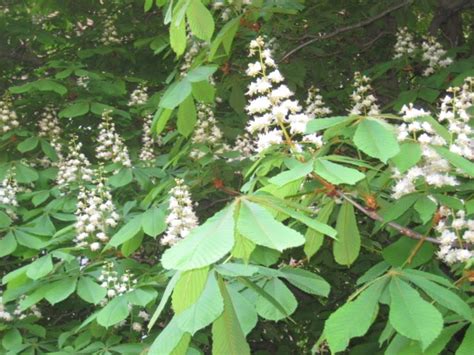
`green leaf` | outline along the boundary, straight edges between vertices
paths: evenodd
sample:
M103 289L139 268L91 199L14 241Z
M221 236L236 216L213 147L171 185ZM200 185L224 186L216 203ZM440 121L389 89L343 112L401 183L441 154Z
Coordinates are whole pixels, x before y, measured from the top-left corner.
M49 285L49 289L45 295L46 300L52 305L54 305L66 299L74 292L76 288L77 278L67 277L54 282Z
M177 56L181 56L185 51L187 42L185 21L182 21L176 25L174 20L172 22L169 29L170 35L170 43L171 47L177 55Z
M265 319L276 321L283 319L291 315L297 309L297 301L293 294L283 282L277 278L274 278L266 282L263 290L274 299L281 307L275 307L275 304L264 294L259 294L256 303L256 309L258 314Z
M256 246L254 242L244 237L238 232L236 230L235 237L235 243L233 248L231 252L232 256L235 258L241 259L248 263L250 257Z
M66 117L67 118L71 118L75 117L82 116L89 112L90 106L88 102L86 102L80 101L82 102L77 102L70 105L61 111L58 114L60 118Z
M110 241L109 241L108 245L115 247L120 245L134 237L141 229L142 223L142 213L133 218L127 223L116 233L114 235Z
M409 274L403 274L404 277L424 291L428 296L441 305L449 309L458 314L468 321L472 321L473 317L472 311L469 305L465 302L455 293L423 277L417 275Z
M240 22L241 16L239 16L229 21L224 25L216 36L210 47L209 54L209 60L212 61L215 59L217 52L221 45L223 46L226 54L229 54L231 49L232 43L238 30L240 26Z
M396 204L387 204L378 212L383 218L385 223L392 221L398 218L408 211L409 208L420 198L420 194L409 194L411 195L406 195L401 198L394 203Z
M17 145L17 150L23 153L30 151L36 148L39 142L39 141L38 137L34 136L28 138Z
M152 126L152 131L156 134L160 134L164 129L173 112L173 110L171 109L167 109L159 108L156 112L153 119Z
M313 171L314 162L311 160L304 163L298 163L293 167L291 169L278 174L270 179L269 182L275 185L280 186L286 185L286 184L299 179L305 177Z
M77 292L78 296L88 303L97 304L106 296L106 289L102 287L95 282L89 277L80 277L77 286Z
M177 116L177 126L178 132L185 136L189 136L193 131L194 127L196 123L196 109L194 101L191 94L179 105Z
M12 350L22 344L23 339L20 332L17 328L12 328L5 332L2 338L2 346L7 350ZM13 353L17 353L16 351Z
M178 326L177 318L176 315L160 333L154 341L151 346L148 352L150 355L153 354L161 355L162 354L172 354L174 349L176 348L182 339L187 337L189 334L185 332L180 328Z
M218 280L219 289L223 299L224 309L220 317L215 320L212 327L212 353L215 354L243 355L248 354L250 355L250 348L247 342L239 321L236 315L236 309L233 304L232 300L225 284L220 276Z
M32 201L33 205L36 207L38 206L48 199L50 195L49 191L45 190L47 191L39 191L33 196Z
M233 215L236 204L232 204L210 218L203 224L193 229L188 236L169 249L167 249L163 255L161 260L163 267L167 269L188 270L198 268L209 265L217 261L223 257L231 250L234 243L234 220Z
M323 235L321 232L309 227L305 235L306 241L304 247L304 251L308 259L309 260L320 248L323 242ZM316 221L326 224L328 221L333 211L335 203L331 200L323 206L316 217Z
M186 12L188 23L192 32L196 37L205 41L209 41L212 37L215 28L214 19L212 15L208 9L202 4L201 0L195 0L190 2Z
M345 200L339 212L337 220L336 228L338 235L338 239L334 242L333 251L336 262L342 265L350 266L357 258L360 252L361 240L355 215L353 206Z
M165 212L159 208L153 207L148 210L143 214L142 219L142 228L145 233L146 234L154 238L165 231L167 226L166 223L166 219Z
M421 158L421 148L419 144L412 142L404 143L400 146L400 151L398 154L391 158L391 160L396 166L400 173L404 173L417 164Z
M204 81L197 82L193 82L192 85L192 94L197 101L199 101L207 103L213 103L215 98L215 94L216 90L214 86L206 80L202 80Z
M97 322L101 325L107 328L116 324L127 318L129 314L129 310L127 298L125 295L121 295L115 297L107 303L105 307L101 309L97 315Z
M16 178L17 182L22 183L30 183L34 181L38 180L39 176L36 170L33 169L27 166L20 162L16 162L15 165Z
M422 298L419 293L398 277L393 277L389 286L391 300L390 305L389 320L391 325L402 335L411 339L420 341L424 351L441 332L443 325L443 318L437 309L431 304Z
M154 0L145 0L144 5L144 12L147 12L152 8Z
M210 324L222 314L224 306L222 297L219 290L217 282L213 273L210 273L205 287L197 301L192 305L178 315L176 316L179 328L194 335L198 330L202 329Z
M424 224L431 220L433 216L437 209L437 205L432 199L425 196L423 196L417 200L414 206L414 208L418 213L423 223Z
M0 229L6 228L11 225L12 221L10 217L7 214L0 210ZM1 251L1 247L0 249Z
M329 161L324 159L316 159L314 166L314 171L321 177L331 183L336 185L341 184L345 184L354 185L359 181L365 178L365 175L357 170L340 165Z
M391 266L400 267L405 264L405 263L410 256L413 250L417 247L418 241L406 237L402 237L395 242L393 242L382 250L382 255L385 261L387 261ZM411 260L407 267L414 268L432 260L435 249L431 243L424 243L419 249L416 254Z
M136 288L129 292L125 295L130 304L138 306L145 307L157 298L158 294L153 288L147 287L143 287L141 288Z
M167 303L173 291L176 284L179 279L181 274L180 272L176 272L173 276L168 283L162 296L160 302L152 316L148 324L148 329L150 330L156 322Z
M472 352L473 347L474 349L474 324L471 324L468 328L464 336L464 338L461 344L457 350L456 351L455 355L470 355Z
M30 279L37 280L48 274L52 271L53 267L52 259L50 254L48 254L36 260L32 263L29 266L27 270L27 275Z
M380 280L369 287L360 294L355 300L349 301L332 313L325 323L324 332L330 348L333 353L344 351L352 338L362 336L366 333L378 314L378 301L386 284L385 280ZM349 326L356 321L358 323L354 326Z
M249 201L243 200L241 206L237 223L237 229L241 234L255 243L264 246L281 251L285 249L302 245L304 242L304 238L301 234L277 221L274 218L268 210L256 204Z
M356 118L352 116L335 116L337 117L321 118L313 119L307 123L306 130L305 134L309 134L326 129L343 123L349 123L355 120Z
M159 106L163 108L173 109L183 102L187 98L189 97L192 91L192 86L188 80L181 80L176 82L169 86L161 99Z
M238 276L245 276L249 277L254 275L259 270L257 266L253 265L233 263L223 263L225 264L216 265L214 268L218 273L224 276L229 276L233 277Z
M182 273L174 288L172 296L172 306L175 314L179 314L197 301L202 293L206 284L208 278L209 268L208 266L201 268L187 271Z
M281 271L281 276L288 280L292 284L300 289L305 292L319 296L328 297L330 290L330 286L328 282L321 277L309 271L303 269L287 267L283 267L280 271Z
M122 167L118 172L111 176L108 180L109 184L116 188L128 185L133 179L132 168L130 168Z
M143 242L144 235L143 231L140 230L134 237L128 240L122 244L121 249L121 253L126 257L128 257L137 250L142 244L142 240Z
M437 146L433 146L433 147L437 153L447 160L454 166L460 169L469 175L469 176L474 177L474 163L471 162L458 154L454 153L443 147Z
M0 257L5 257L3 256L9 255L15 251L17 247L17 242L12 232L8 232L4 237L0 238Z
M250 303L242 294L233 288L228 286L228 291L235 309L236 311L236 315L239 321L241 328L245 335L248 335L250 332L256 325L258 321L258 315L255 308L254 304Z
M209 65L205 66L200 66L189 71L186 76L185 79L192 83L196 83L201 82L204 80L208 80L211 75L215 73L218 68L216 65Z
M358 148L365 153L370 156L378 159L387 164L387 160L397 155L400 151L399 146L392 127L388 124L380 120L369 118L365 118L358 126L354 135L353 141Z

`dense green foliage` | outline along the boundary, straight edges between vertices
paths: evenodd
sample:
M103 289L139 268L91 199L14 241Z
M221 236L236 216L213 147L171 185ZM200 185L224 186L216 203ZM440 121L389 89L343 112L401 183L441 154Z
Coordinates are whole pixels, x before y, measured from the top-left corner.
M474 94L473 17L471 1L259 0L252 1L168 0L32 0L26 1L4 0L0 5L0 273L0 354L286 354L295 353L406 354L471 353L474 346L472 299L474 227L474 147L473 138Z

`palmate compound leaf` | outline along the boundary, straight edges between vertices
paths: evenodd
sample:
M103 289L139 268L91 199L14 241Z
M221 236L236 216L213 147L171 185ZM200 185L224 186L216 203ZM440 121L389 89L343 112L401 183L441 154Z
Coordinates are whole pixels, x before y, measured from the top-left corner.
M398 333L408 338L420 341L423 350L425 350L441 332L443 327L443 318L440 312L430 303L424 300L416 290L412 288L409 284L397 277L393 277L389 285L390 297L390 306L389 319L390 323Z
M386 279L381 279L370 286L365 290L353 301L349 301L335 311L328 319L325 324L324 333L328 342L331 351L335 353L346 349L351 339L355 337L359 337L365 334L377 316L378 310L378 301L386 285Z
M161 260L163 267L167 269L188 270L199 268L209 265L217 261L226 255L232 248L234 244L234 217L235 203L233 203L207 220L204 224L192 230L187 237L179 242L164 253Z
M207 282L201 294L194 304L190 306L176 316L177 323L179 328L194 335L199 330L209 325L222 314L224 307L223 299L218 286L214 273L213 272L208 275Z
M224 309L221 315L214 322L212 328L212 333L213 339L212 350L212 354L240 355L250 354L250 348L247 342L239 320L236 314L239 310L234 305L223 279L219 275L218 283L224 304Z
M257 204L243 200L241 206L237 223L237 230L245 237L257 244L281 251L285 249L302 245L305 240L303 235L296 231L286 226L274 219L270 212Z

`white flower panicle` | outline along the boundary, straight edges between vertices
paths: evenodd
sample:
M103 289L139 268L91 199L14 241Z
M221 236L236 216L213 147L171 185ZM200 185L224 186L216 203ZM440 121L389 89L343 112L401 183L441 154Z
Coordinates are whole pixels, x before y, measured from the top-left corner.
M41 114L39 122L38 121L39 136L45 138L49 140L51 145L54 149L57 155L60 160L63 158L62 153L62 146L60 142L60 137L62 133L62 129L60 125L56 110L51 106L47 106Z
M469 116L466 110L473 105L473 79L468 77L462 88L449 88L448 92L453 94L445 97L441 103L441 109L438 120L441 124L447 120L449 132L453 135L449 142L439 135L429 122L423 120L423 116L427 116L431 114L421 109L416 109L411 105L403 107L401 112L405 122L398 127L398 141L414 140L421 145L421 159L417 164L402 174L395 168L393 176L396 182L393 188L392 198L397 199L405 195L416 191L418 183L424 182L433 187L455 186L460 183L456 177L458 173L447 160L440 156L433 147L438 146L444 147L455 153L468 159L474 159L474 140L473 131L469 124Z
M165 235L160 241L162 245L173 245L188 235L190 231L198 225L198 220L193 208L193 202L188 188L182 179L175 179L176 186L170 190L169 209L170 212L166 220L168 227Z
M148 166L152 166L154 161L155 157L154 149L155 141L152 135L151 127L153 116L151 115L147 115L144 120L142 139L142 147L139 156L140 161L144 162L144 164ZM158 136L157 143L159 146L161 143Z
M217 121L215 117L214 112L210 105L200 103L197 107L197 111L198 121L191 140L193 144L207 146L216 159L221 154L231 149L222 141L223 135L221 130L217 125ZM199 159L206 155L206 151L202 150L198 147L192 149L189 156L193 159Z
M241 161L248 158L251 159L256 158L253 153L257 150L254 142L251 136L247 133L243 134L238 136L237 137L231 150L239 154L237 157L228 159L229 162L237 161Z
M185 76L191 67L195 58L206 45L206 43L193 38L191 34L188 34L187 43L188 41L187 49L183 57L183 61L179 69L181 76Z
M68 147L68 153L67 157L60 160L57 165L58 167L58 173L56 178L57 184L63 187L75 182L81 183L85 181L87 182L92 181L93 175L93 171L91 168L91 164L85 155L81 153L82 143L78 141L78 137L73 135Z
M30 316L38 318L42 318L42 314L37 305L31 305L27 310L23 310L20 306L20 301L22 301L27 297L24 295L20 296L19 301L16 302L9 305L3 303L2 291L0 291L0 320L7 322L11 322L15 320L22 320Z
M254 81L249 84L247 94L250 98L246 110L252 119L248 122L246 129L250 134L257 135L256 144L256 151L261 152L273 145L283 144L284 140L284 136L289 134L294 135L298 135L304 133L306 129L306 125L310 118L303 110L298 100L291 98L295 95L286 85L282 84L284 78L279 71L275 62L272 57L271 50L266 46L262 37L258 37L250 43L249 57L257 56L257 61L249 64L246 72L248 76L255 78Z
M453 62L452 58L446 56L446 50L444 50L441 44L437 41L435 37L429 36L422 42L422 60L428 62L428 67L424 70L423 75L428 76L434 73L437 69L447 67Z
M0 101L0 133L5 133L19 126L19 122L18 117L15 110L13 109L13 105L11 100L9 96L4 96Z
M77 86L81 87L85 89L89 89L88 88L90 81L90 80L89 76L81 76L77 78L76 81Z
M411 57L414 55L417 48L414 42L414 37L409 31L407 27L399 28L396 35L396 43L394 47L394 51L395 53L393 57L395 59L406 57Z
M145 104L148 100L148 92L147 94L148 89L147 87L143 85L139 85L131 94L129 99L128 106L132 106L141 105Z
M312 85L308 91L306 102L306 107L305 112L309 117L314 118L320 118L325 117L332 113L332 110L328 107L326 107L323 98L320 93L319 89L313 86Z
M18 206L18 204L16 196L19 191L19 188L14 176L13 170L9 170L3 180L0 183L0 204L5 205L10 207L14 207Z
M99 40L103 45L113 45L120 44L123 42L123 38L118 35L117 29L115 25L116 16L106 16L103 23L104 25L103 31L101 36Z
M115 125L112 121L111 112L110 110L105 110L102 115L102 121L99 126L99 134L97 140L99 144L96 148L96 155L97 159L121 164L126 167L131 167L131 161L129 156L128 149L120 136L116 131Z
M98 281L101 282L100 286L106 289L106 297L101 301L101 305L103 306L115 297L132 291L136 285L137 281L130 272L131 271L127 270L121 275L115 270L115 266L113 262L107 262L102 268Z
M379 106L376 104L377 100L372 93L372 87L370 83L371 81L369 77L363 75L359 72L354 72L354 90L351 95L351 99L353 103L353 107L349 110L351 115L362 115L367 116L380 114Z
M101 249L104 244L108 242L110 236L109 231L118 225L119 216L115 208L110 191L101 177L95 186L91 188L86 188L82 185L78 196L77 209L75 213L76 217L76 222L75 224L76 236L74 240L78 248L88 248L92 251L97 251Z
M442 206L439 210L439 212L443 218L439 222L435 229L439 234L440 247L437 256L444 262L450 265L457 263L461 263L469 261L474 255L473 249L474 245L474 219L466 219L466 213L464 210L460 210L455 213L446 207Z

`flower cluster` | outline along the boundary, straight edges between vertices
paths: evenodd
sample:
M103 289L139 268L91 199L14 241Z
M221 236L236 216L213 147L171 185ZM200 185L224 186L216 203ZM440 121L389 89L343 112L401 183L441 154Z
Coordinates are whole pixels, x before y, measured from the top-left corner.
M119 36L116 28L115 23L116 18L113 16L106 16L104 20L104 28L101 36L99 40L102 44L107 45L121 44L123 39Z
M396 43L394 47L394 51L395 53L393 58L396 59L406 57L412 57L416 50L416 46L414 42L414 36L409 32L407 27L403 27L398 30L396 36Z
M5 133L19 126L18 117L12 106L12 101L7 95L2 99L0 99L0 133Z
M302 107L297 99L291 100L294 94L286 85L282 84L284 78L278 69L274 60L273 61L271 50L266 46L262 37L256 39L251 41L249 55L258 57L257 61L249 64L246 72L248 76L255 78L248 87L247 95L251 97L245 111L253 118L248 123L246 128L249 133L253 134L257 134L256 145L257 152L261 152L273 145L283 144L284 138L288 141L290 140L289 133L296 135L304 133L306 129L306 125L310 118L307 114L302 111Z
M363 75L359 72L354 72L354 90L350 97L353 102L353 106L350 110L350 115L376 115L380 114L379 106L376 103L377 99L375 97L372 93L371 81L369 77Z
M255 158L254 151L256 151L256 147L254 142L251 136L247 133L238 136L237 137L231 150L239 154L237 157L228 159L229 162L236 161L241 161L248 158L250 159Z
M89 85L90 80L89 76L81 76L77 78L76 82L77 86L81 87L85 89L87 89Z
M111 112L110 110L105 110L102 115L102 121L99 126L99 134L97 140L99 144L96 148L96 155L97 159L121 164L127 167L131 167L131 161L129 156L128 149L120 136L116 131L115 125L112 121Z
M16 197L17 192L18 194L19 189L18 185L16 181L13 176L13 171L10 170L3 179L0 183L0 204L1 204L13 207L19 206Z
M175 179L176 186L170 190L169 210L170 212L166 220L168 227L165 235L161 240L161 245L173 245L188 235L190 231L198 225L198 220L193 208L193 202L188 188L182 179Z
M210 105L202 104L198 104L197 111L198 121L191 140L193 144L207 146L216 158L221 154L229 150L229 147L222 142L223 133L218 126L214 113ZM199 159L206 155L206 152L198 148L193 149L190 154L191 158L195 159Z
M3 298L1 290L0 293L0 319L7 322L11 322L15 320L15 319L22 320L30 316L38 318L42 318L42 313L36 305L32 305L25 311L22 310L19 302L16 303L16 307L13 303L13 308L11 309L7 305L3 303ZM23 295L20 298L20 300L23 300L27 297Z
M51 145L54 149L57 155L60 160L62 159L62 147L59 141L62 131L58 118L56 110L51 106L47 106L41 114L40 119L38 123L39 132L39 136L49 139Z
M146 103L148 99L147 87L143 85L139 85L131 94L129 99L128 106L142 105Z
M140 310L137 315L137 317L138 319L132 323L131 327L133 331L137 332L141 332L142 331L144 327L144 323L149 321L150 317L148 313L146 311Z
M152 135L151 127L153 116L151 115L147 115L144 120L143 128L142 141L142 147L139 156L140 161L144 162L144 164L148 166L152 166L155 158L154 147L155 141ZM158 138L157 144L160 145L160 141Z
M75 213L76 217L75 229L76 233L75 242L78 247L83 248L87 247L92 251L98 251L109 239L109 231L118 224L119 216L115 209L110 191L101 177L93 188L88 189L82 186L78 195L77 209Z
M77 21L74 27L74 31L77 37L79 37L83 35L83 34L86 30L94 25L94 21L92 19L88 18L83 23L79 21Z
M435 228L440 235L439 239L441 243L440 248L437 254L440 259L450 265L457 262L465 262L474 257L474 252L472 251L474 244L474 219L466 219L466 213L464 210L460 210L455 213L445 207L441 207L439 210L440 215L443 217Z
M183 57L183 61L179 69L181 76L185 76L191 67L194 59L206 45L205 42L193 38L189 33L188 38L188 44L187 49Z
M318 118L325 117L332 113L332 110L328 107L326 107L322 97L318 88L311 86L308 92L306 103L306 107L305 112L309 117L314 118Z
M424 70L423 75L428 76L434 73L437 69L442 68L449 66L453 62L452 58L446 56L446 50L444 50L441 44L437 41L435 37L429 36L422 43L422 60L428 62L428 67Z
M244 0L240 1L228 0L214 0L212 4L213 9L216 10L221 11L220 18L224 21L228 21L231 17L232 13L235 11L245 11L245 7L252 4L252 0Z
M467 78L462 88L451 88L447 90L454 95L448 95L442 101L439 122L448 121L448 127L452 136L449 142L441 136L437 132L430 123L422 118L431 114L421 109L416 109L411 105L402 107L404 123L398 127L398 141L415 140L421 145L421 158L419 162L404 173L394 169L394 176L396 183L393 189L392 197L397 199L405 195L416 191L417 183L424 180L428 185L436 187L455 186L459 183L449 162L438 154L434 147L438 146L445 147L457 154L472 160L474 155L473 130L468 124L469 116L466 110L473 105L472 94L472 78Z
M101 305L105 305L108 301L119 295L132 291L137 282L133 277L129 270L126 270L123 274L119 276L118 272L115 270L115 266L113 262L107 262L102 268L101 273L98 279L101 283L100 286L106 289L106 295L107 297L102 300Z
M71 183L76 182L91 181L93 177L93 172L91 168L91 164L85 155L81 153L82 143L78 141L78 137L73 135L68 147L68 153L67 157L60 160L57 165L58 167L58 173L56 179L58 185L65 186Z

